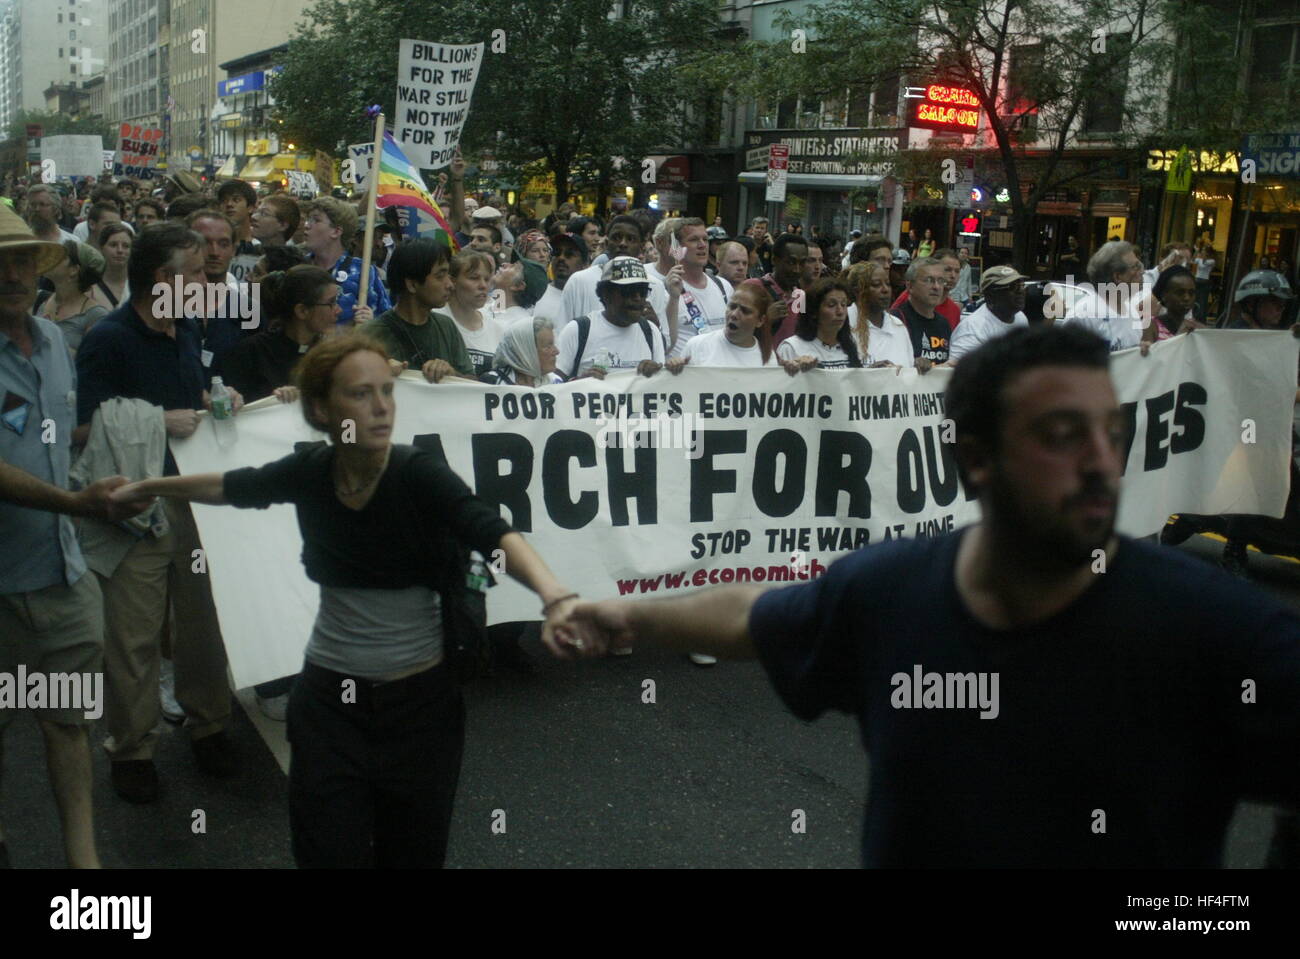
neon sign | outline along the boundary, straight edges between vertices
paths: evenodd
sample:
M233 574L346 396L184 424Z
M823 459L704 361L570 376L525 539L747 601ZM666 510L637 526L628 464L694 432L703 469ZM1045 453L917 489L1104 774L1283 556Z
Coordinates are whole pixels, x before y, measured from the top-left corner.
M932 84L925 88L925 98L915 102L911 116L911 125L915 127L972 134L978 129L980 113L979 102L975 94L968 89L940 84Z

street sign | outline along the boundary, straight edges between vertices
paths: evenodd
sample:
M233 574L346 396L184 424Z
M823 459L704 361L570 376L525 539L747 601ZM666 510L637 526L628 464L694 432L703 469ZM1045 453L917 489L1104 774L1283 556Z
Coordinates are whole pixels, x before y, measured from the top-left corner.
M769 157L769 150L767 144L749 149L746 153L745 171L755 171L765 169L767 165Z
M766 202L785 203L786 195L790 148L787 144L774 144L769 145L769 155L767 177Z
M957 160L957 178L955 182L949 185L946 201L946 206L951 209L963 209L971 206L974 187L974 156L968 156Z

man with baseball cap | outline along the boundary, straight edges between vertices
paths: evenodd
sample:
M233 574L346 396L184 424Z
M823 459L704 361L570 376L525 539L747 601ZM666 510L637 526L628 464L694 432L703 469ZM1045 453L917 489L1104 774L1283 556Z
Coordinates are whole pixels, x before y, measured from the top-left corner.
M545 291L533 310L533 316L551 318L558 333L567 322L563 301L563 291L571 276L587 267L589 256L588 248L580 236L569 233L560 233L550 239L552 254L550 265L551 278Z
M993 266L983 273L978 289L984 300L983 304L971 313L964 315L954 331L949 348L949 363L954 364L963 356L989 340L1004 335L1017 326L1028 326L1028 320L1023 311L1025 303L1025 282L1028 278L1010 266Z
M562 330L557 340L558 351L557 371L569 378L591 375L602 379L608 371L635 369L639 374L649 376L661 369L665 356L663 339L658 329L646 319L646 307L651 285L643 263L635 256L616 256L605 265L596 292L604 308L576 318Z
M512 233L506 226L501 212L492 206L483 206L475 209L471 215L472 228L487 226L495 227L500 233L502 245L509 247L513 245L514 237Z

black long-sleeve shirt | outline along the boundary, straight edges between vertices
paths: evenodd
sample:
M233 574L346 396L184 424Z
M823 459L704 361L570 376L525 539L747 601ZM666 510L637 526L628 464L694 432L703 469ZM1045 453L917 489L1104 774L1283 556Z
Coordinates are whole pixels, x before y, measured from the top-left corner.
M308 578L326 587L394 589L451 582L464 571L452 568L458 554L449 547L451 537L489 556L512 527L473 493L442 459L427 451L395 444L389 462L370 501L358 511L341 504L336 494L331 468L336 448L323 444L304 448L266 466L233 470L224 475L224 495L232 506L263 509L274 503L294 503L304 542L302 557Z

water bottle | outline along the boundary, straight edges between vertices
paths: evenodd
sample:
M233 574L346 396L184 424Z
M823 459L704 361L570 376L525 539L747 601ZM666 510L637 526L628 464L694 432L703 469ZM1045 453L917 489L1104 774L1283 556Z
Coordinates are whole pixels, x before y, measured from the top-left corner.
M221 377L213 377L210 393L211 411L214 427L219 445L226 446L233 442L235 438L235 428L233 418L233 399L229 391L225 386Z
M613 357L610 351L606 348L601 348L593 358L592 367L607 372L613 364Z

